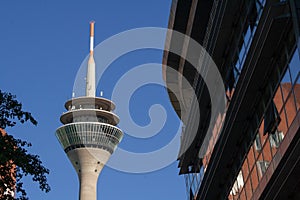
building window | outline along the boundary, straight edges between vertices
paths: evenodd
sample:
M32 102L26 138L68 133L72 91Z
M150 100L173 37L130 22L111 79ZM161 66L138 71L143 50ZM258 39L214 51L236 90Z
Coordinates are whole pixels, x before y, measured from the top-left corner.
M255 150L259 151L263 148L262 147L260 139L260 136L258 132L256 135L256 137L254 141Z
M230 192L231 195L237 195L244 185L243 174L242 176L242 171L240 171L236 180L233 186L231 191Z
M282 131L275 130L277 131L273 134L270 134L269 138L271 146L271 147L278 148L284 137L284 135Z
M277 128L281 120L281 119L276 106L273 100L272 100L266 111L264 115L264 135L268 133L271 134L275 134Z
M269 162L265 161L257 161L257 166L260 177L262 177L266 171L269 165Z

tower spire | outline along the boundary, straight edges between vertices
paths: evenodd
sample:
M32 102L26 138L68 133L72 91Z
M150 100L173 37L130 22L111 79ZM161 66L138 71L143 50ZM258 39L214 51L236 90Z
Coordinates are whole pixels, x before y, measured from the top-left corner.
M91 21L90 24L90 52L87 69L86 82L86 96L91 97L95 97L96 86L95 81L95 63L93 54L94 46L94 21Z
M94 23L96 22L92 21L90 23L90 55L93 55L94 43Z

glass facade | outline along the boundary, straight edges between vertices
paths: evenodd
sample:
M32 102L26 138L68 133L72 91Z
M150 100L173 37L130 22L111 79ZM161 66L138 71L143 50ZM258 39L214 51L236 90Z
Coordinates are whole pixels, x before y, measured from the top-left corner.
M250 23L249 18L245 19L249 21L244 21L243 26L244 31L240 33L238 40L241 45L237 45L234 51L235 56L233 56L231 63L232 69L231 67L231 71L233 78L233 83L232 87L226 93L228 99L227 106L229 106L231 98L234 92L234 88L238 81L246 58L258 23L263 10L265 4L265 0L257 0L255 6L256 11L257 15L253 22ZM211 136L208 147L205 155L203 159L203 166L201 166L200 173L195 173L185 174L185 178L187 189L188 198L191 198L191 196L195 196L201 184L201 181L206 168L209 161L216 142L218 138L220 131L222 127L221 126L227 114L223 115L219 115L213 130L212 138ZM250 10L250 6L248 4L249 8ZM236 184L241 184L240 182Z
M192 66L186 61L182 62L185 57L179 58L168 51L175 45L188 49L193 46L184 40L181 44L170 34L166 42L166 51L163 61L179 72L191 82L199 101L191 101L191 110L184 118L185 128L182 134L180 152L178 158L179 175L183 174L185 179L187 196L189 200L209 199L260 199L266 196L270 199L274 199L270 192L282 190L281 195L275 197L285 197L296 191L292 188L286 189L294 183L292 178L284 183L278 183L286 177L279 170L278 165L291 165L286 170L292 168L293 162L298 155L293 149L296 145L298 137L294 137L299 128L300 110L300 40L299 13L300 3L296 1L279 0L269 1L265 0L231 1L192 1L195 7L186 5L184 0L173 1L169 23L169 28L185 33L198 41L209 54L216 64L223 79L225 92L227 98L225 114L210 113L212 104L208 99L209 95L198 73L193 73ZM179 90L185 91L181 84L181 79L166 71L166 83L179 85ZM177 99L169 92L170 99L177 113L181 110L176 103L184 100L189 94L181 92L183 99ZM193 106L202 105L201 120L195 118ZM192 137L191 130L195 125L199 125L196 137ZM213 130L206 131L209 123L213 123ZM279 181L271 186L270 177ZM204 62L203 73L209 67Z
M252 199L255 192L259 192L258 188L263 187L260 180L270 178L279 161L283 155L284 151L289 144L284 143L285 138L291 137L291 133L290 128L297 115L300 111L300 64L298 51L295 51L294 55L282 80L274 96L273 101L278 113L276 127L275 131L271 133L266 133L265 129L267 117L271 113L265 113L264 119L261 124L256 135L256 137L245 159L240 172L232 188L228 200L245 200Z
M266 2L265 0L256 0L255 5L255 15L254 19L245 18L246 21L243 22L243 30L244 30L239 36L238 42L239 40L241 44L242 45L237 45L235 50L234 51L235 56L233 58L232 62L234 78L234 87L236 86L238 79L240 75L251 44L254 34L257 28L257 25L259 21ZM249 13L251 8L248 4L248 11Z
M119 128L112 126L108 124L101 123L83 122L73 123L65 125L59 128L56 132L56 134L64 150L68 151L75 148L82 147L94 147L103 148L110 151L112 153L122 138L122 132Z
M203 172L204 168L202 166L199 173L189 173L184 175L185 183L186 183L186 187L187 191L186 191L189 197L195 196L195 195L199 189L201 185L201 182L203 178L204 170Z
M288 68L279 85L271 103L274 107L273 112L266 111L264 119L268 119L269 115L274 115L275 122L272 133L266 131L268 124L263 120L257 131L256 136L237 177L232 186L228 199L231 200L248 200L252 198L253 194L259 186L261 180L263 179L269 168L275 169L274 158L279 159L275 156L284 140L292 123L300 109L300 66L299 51L295 50L291 60L288 64ZM249 17L242 23L243 30L238 39L238 43L233 51L234 55L231 61L231 74L232 80L227 79L227 83L231 81L231 87L227 87L226 95L228 99L227 108L229 105L241 73L253 38L266 3L266 0L256 0L255 3L256 14L254 18ZM199 189L208 164L221 130L223 122L227 114L219 116L215 125L212 136L210 139L208 147L199 173L189 173L184 175L188 199L197 199L197 193Z
M265 5L267 1L263 0L256 0L255 2L254 11L252 11L253 18L247 16L240 26L245 31L242 31L237 39L238 43L233 51L234 55L232 58L231 63L232 68L230 69L233 76L234 80L228 80L227 82L233 81L232 89L229 87L226 93L228 99L227 104L227 108L231 102L230 100L234 92L234 89L238 81L246 58L254 35ZM212 136L210 139L209 145L207 151L203 160L203 164L204 170L210 159L210 157L215 145L221 130L224 119L225 121L226 114L222 116L221 113L217 119L214 127ZM247 8L248 13L251 13L252 3L248 3Z

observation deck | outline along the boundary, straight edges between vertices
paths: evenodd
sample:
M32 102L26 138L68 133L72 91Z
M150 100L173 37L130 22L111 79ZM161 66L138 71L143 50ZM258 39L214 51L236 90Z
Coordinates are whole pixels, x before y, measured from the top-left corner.
M80 97L68 100L65 104L65 108L67 109L67 112L63 113L60 120L64 125L57 129L56 134L63 148L66 153L72 149L89 147L94 148L100 148L106 150L112 154L115 149L121 140L123 135L122 131L114 125L117 125L119 121L119 117L112 112L115 107L114 103L108 99L96 97Z

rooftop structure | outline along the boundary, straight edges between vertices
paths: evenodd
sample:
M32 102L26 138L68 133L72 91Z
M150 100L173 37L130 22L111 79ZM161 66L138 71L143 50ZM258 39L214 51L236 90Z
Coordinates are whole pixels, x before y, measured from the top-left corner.
M80 183L80 189L79 200L96 200L97 183L98 177L102 169L107 162L121 140L123 135L122 131L116 126L118 124L119 120L118 116L112 112L114 110L115 106L113 102L107 99L94 96L96 92L95 75L95 64L93 55L94 37L94 22L90 22L90 53L88 62L86 82L86 96L69 99L65 104L66 112L61 115L60 120L64 125L60 127L56 130L56 135L64 150L77 173Z
M181 94L178 99L170 90L169 95L172 104L179 117L184 118L185 130L182 134L181 147L190 144L188 149L178 157L179 162L180 174L184 175L186 182L188 199L206 200L241 199L253 200L260 199L270 200L279 199L300 199L300 193L300 138L300 88L300 62L299 55L300 51L299 40L300 32L299 1L291 0L238 0L222 1L214 0L210 1L198 0L173 0L171 10L169 22L169 28L178 31L191 37L204 47L216 64L222 76L224 84L224 91L227 95L227 106L226 113L216 122L215 127L219 127L223 122L223 129L214 128L214 133L207 133L207 129L210 118L210 97L206 85L194 66L183 58L201 54L189 44L189 40L179 41L168 32L163 63L170 68L163 68L163 74L167 85L177 85L177 92ZM183 89L181 76L174 76L170 67L178 71L189 81L198 97L198 102L200 109L200 120L196 120L178 106L190 95ZM207 134L212 134L204 156L198 154ZM193 127L196 122L199 126L196 137L192 137L187 127ZM174 45L188 55L176 55L170 51ZM180 116L184 112L186 116Z

